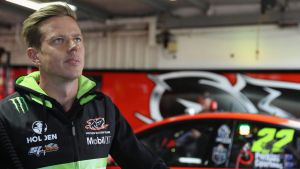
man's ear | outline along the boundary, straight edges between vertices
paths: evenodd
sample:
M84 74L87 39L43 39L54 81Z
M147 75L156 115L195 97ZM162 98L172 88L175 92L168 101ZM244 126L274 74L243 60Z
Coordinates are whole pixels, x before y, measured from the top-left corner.
M36 48L30 47L28 48L27 49L27 55L34 65L38 67L40 63L40 60L38 54L38 50Z

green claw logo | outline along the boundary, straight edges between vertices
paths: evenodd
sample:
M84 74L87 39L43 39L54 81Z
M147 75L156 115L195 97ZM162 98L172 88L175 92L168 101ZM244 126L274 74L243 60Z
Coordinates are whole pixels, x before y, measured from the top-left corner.
M26 101L25 103L25 99L22 97L18 97L14 98L10 99L10 100L13 104L18 112L20 113L24 113L29 110Z

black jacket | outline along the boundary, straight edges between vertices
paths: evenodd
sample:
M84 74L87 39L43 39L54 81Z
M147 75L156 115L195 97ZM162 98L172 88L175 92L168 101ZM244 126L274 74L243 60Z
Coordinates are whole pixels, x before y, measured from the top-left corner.
M16 82L16 90L17 92L1 101L0 106L0 159L1 165L9 164L0 168L22 168L31 169L35 168L60 169L105 169L107 160L109 153L113 158L123 169L167 169L164 163L141 143L137 140L131 128L117 108L108 97L101 93L94 91L95 83L82 75L79 80L79 88L77 96L69 112L65 112L60 104L55 100L47 95L39 86L36 81L39 79L39 72L34 72L26 76L19 78Z

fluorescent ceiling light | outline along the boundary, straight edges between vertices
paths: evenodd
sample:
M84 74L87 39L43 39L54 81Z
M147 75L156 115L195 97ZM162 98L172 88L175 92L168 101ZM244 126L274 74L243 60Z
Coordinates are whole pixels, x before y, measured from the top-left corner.
M35 10L37 10L43 7L50 5L57 4L62 5L66 5L66 4L74 11L78 10L77 9L77 7L73 5L65 3L65 2L58 1L45 3L39 3L28 0L24 0L20 1L21 0L5 0L7 1L21 6L29 8Z

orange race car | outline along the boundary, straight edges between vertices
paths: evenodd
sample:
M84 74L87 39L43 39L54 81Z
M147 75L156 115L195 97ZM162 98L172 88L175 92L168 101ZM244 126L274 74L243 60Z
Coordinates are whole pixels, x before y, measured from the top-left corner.
M235 169L240 168L245 169L249 168L266 169L300 169L300 121L281 118L273 116L258 114L236 113L202 113L195 115L187 115L171 117L162 121L153 123L136 131L137 137L146 145L162 157L171 169L210 169L214 168L227 169ZM110 169L119 168L111 164Z

